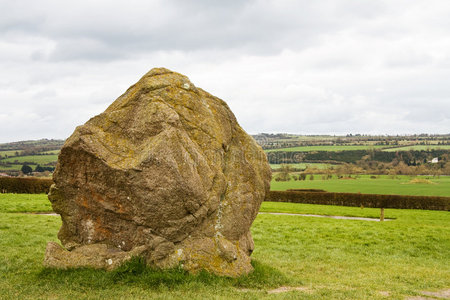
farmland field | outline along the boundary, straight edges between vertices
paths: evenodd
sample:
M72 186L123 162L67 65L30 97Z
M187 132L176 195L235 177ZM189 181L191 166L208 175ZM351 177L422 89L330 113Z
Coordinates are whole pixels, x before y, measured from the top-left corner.
M393 152L402 151L408 151L412 150L417 151L439 150L450 150L450 145L415 145L411 146L401 147L385 149L383 151Z
M0 170L10 171L14 170L17 171L21 170L22 166L21 164L13 164L11 165L0 165Z
M272 149L264 150L267 152L283 151L290 152L301 152L322 151L342 151L357 150L378 149L382 149L387 147L388 146L378 145L339 145L337 146L303 146L286 148Z
M135 261L114 272L109 272L87 269L57 271L43 268L42 263L46 242L57 241L56 235L61 223L59 217L18 213L12 211L40 211L49 207L45 203L45 195L23 195L1 194L0 199L0 285L1 299L111 299L127 299L131 298L148 299L299 299L372 299L401 298L420 295L424 291L440 291L450 288L450 239L448 235L450 224L449 212L385 209L386 217L395 220L384 222L328 219L296 216L263 214L258 216L251 229L255 242L255 250L252 256L256 272L238 279L222 278L202 273L196 276L187 274L178 269L163 271L152 270ZM286 212L342 215L376 216L377 210L331 206L265 202L260 210L267 212ZM281 286L295 287L299 290L273 294L272 290Z
M301 169L305 169L309 167L311 168L324 169L331 168L329 167L333 166L332 164L314 163L299 163L295 164L286 164L289 166L293 168ZM275 170L281 168L282 164L270 164L270 167Z
M18 151L14 150L6 150L4 151L0 151L0 158L3 158L7 156L9 157L10 156L15 156L15 153Z
M278 181L272 180L271 185L271 190L283 191L289 189L322 189L331 192L365 193L370 194L386 194L409 195L436 196L445 196L450 197L450 176L442 176L439 178L431 176L418 176L417 178L427 179L431 183L411 183L414 177L406 176L398 176L395 180L386 175L380 175L375 179L371 179L369 175L362 175L358 178L346 179L337 179L334 175L333 179L323 180L321 175L313 175L314 180L310 180L310 174L305 181Z
M48 151L40 152L43 154L49 154L58 155L60 152L60 150L52 150Z
M51 205L46 194L0 194L0 213L7 213L30 212L52 212Z
M3 162L8 162L13 163L18 160L18 163L28 162L32 162L35 164L45 165L45 164L57 161L58 155L32 155L30 156L22 156L6 158L1 160Z

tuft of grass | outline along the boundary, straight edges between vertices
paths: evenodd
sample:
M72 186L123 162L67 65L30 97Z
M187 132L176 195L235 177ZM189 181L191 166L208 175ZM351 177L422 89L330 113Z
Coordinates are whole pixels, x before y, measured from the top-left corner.
M35 275L34 280L57 289L69 283L71 288L76 289L88 286L91 288L109 288L114 285L122 285L145 289L150 288L154 290L175 289L181 289L185 287L194 285L212 288L218 287L260 289L276 287L289 282L285 275L274 268L254 260L251 262L255 270L249 274L237 278L223 277L219 276L203 271L196 274L190 274L180 267L164 270L149 267L145 264L145 260L141 257L133 257L131 260L123 264L116 269L110 272L88 268L69 269L65 270L50 268L44 268Z

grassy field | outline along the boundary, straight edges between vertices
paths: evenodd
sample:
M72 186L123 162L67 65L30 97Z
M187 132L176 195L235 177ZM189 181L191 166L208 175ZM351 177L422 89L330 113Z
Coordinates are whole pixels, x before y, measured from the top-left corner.
M0 213L8 213L31 212L52 212L51 205L46 194L0 194Z
M326 205L304 204L291 203L275 202L263 202L260 209L260 212L276 212L283 213L306 214L318 214L328 216L335 216L358 217L373 218L378 219L380 216L380 208L365 208L361 209L360 207L346 207ZM390 210L388 218L397 218L392 212L402 212L399 210Z
M425 151L435 149L450 150L450 145L412 145L414 146L401 147L385 149L383 151L393 152L402 151L407 151L411 150L420 151Z
M49 154L58 155L60 152L60 150L52 150L48 151L41 152L39 153L45 154Z
M300 152L323 151L339 151L358 150L375 149L379 149L386 148L386 146L380 145L338 145L336 146L308 146L292 147L288 148L272 149L264 150L267 152L282 151L293 152L295 151Z
M6 171L10 171L14 170L18 171L21 170L22 166L21 164L15 164L11 165L0 165L0 170Z
M332 164L314 163L299 163L295 164L286 164L293 168L301 169L305 169L308 167L320 169L326 169L332 167L330 166L334 166ZM275 170L281 168L282 165L280 164L270 164L271 168Z
M2 162L9 162L14 163L12 162L18 161L19 163L28 162L32 162L35 164L45 165L45 164L57 161L58 155L33 155L31 156L24 156L14 157L2 159Z
M14 156L17 151L15 150L8 150L4 151L0 151L0 158L3 158L7 156L9 157L10 156Z
M418 195L429 196L445 196L450 197L450 176L441 176L440 178L429 176L420 176L416 178L428 179L431 183L410 183L413 177L407 176L399 176L395 179L391 179L388 175L381 175L376 179L371 179L369 175L361 175L360 178L346 179L337 179L334 175L333 179L323 180L321 175L314 175L314 180L310 180L310 174L305 181L288 181L284 182L272 180L271 185L271 190L276 190L280 191L290 189L322 189L331 192L340 192L376 194Z
M177 269L166 271L153 270L144 266L140 260L135 260L114 272L107 272L89 269L67 270L55 270L42 268L42 263L46 241L57 241L56 234L61 223L59 217L18 213L26 211L44 211L50 208L43 195L24 195L0 194L0 283L1 299L187 299L387 299L402 299L409 296L421 295L421 291L437 291L450 288L450 220L448 212L386 209L386 217L395 220L383 222L375 222L264 214L257 217L251 230L255 241L255 250L252 256L255 273L236 279L222 278L203 273L194 276ZM265 202L260 209L265 212L279 212L363 216L377 216L379 210L331 206ZM271 293L280 286L296 287L300 290L284 293Z

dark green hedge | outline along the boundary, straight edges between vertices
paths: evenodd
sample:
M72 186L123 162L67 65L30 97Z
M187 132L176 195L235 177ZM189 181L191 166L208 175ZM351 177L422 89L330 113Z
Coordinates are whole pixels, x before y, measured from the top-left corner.
M266 197L265 201L298 203L312 204L333 205L360 207L385 208L410 209L442 210L449 211L450 209L450 197L420 196L390 195L365 194L353 193L314 192L285 191L270 191Z
M0 192L5 193L24 193L28 194L47 193L49 192L50 187L53 183L52 179L31 178L15 177L0 177Z
M326 192L325 190L321 189L288 189L287 191L303 192Z

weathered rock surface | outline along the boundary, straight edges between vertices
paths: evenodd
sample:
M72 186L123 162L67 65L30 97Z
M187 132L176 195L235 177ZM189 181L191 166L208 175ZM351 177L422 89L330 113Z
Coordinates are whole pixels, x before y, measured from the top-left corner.
M61 215L62 225L58 236L66 250L55 243L48 244L44 262L47 266L64 268L88 266L111 269L135 255L142 255L150 265L167 269L180 264L187 270L193 272L204 269L220 275L237 276L251 271L250 256L254 246L249 229L269 188L271 173L265 155L252 138L243 131L225 102L196 87L183 75L162 68L153 69L132 86L104 112L78 127L62 148L54 175L54 183L49 195L54 211Z

